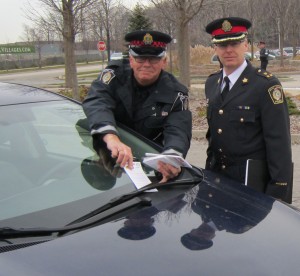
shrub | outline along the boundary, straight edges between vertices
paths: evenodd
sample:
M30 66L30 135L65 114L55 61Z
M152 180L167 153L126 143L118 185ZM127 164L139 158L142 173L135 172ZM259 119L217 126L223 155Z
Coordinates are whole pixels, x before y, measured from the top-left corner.
M289 114L292 115L300 115L300 111L297 107L297 106L293 100L291 99L293 98L287 97L286 98L288 106Z

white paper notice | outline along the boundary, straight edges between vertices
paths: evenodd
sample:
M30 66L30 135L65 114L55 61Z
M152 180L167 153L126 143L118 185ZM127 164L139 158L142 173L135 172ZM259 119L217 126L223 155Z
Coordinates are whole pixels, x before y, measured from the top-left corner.
M126 167L124 168L126 172L133 182L137 189L139 189L151 183L150 179L147 176L143 170L142 166L140 162L133 162L133 169L130 169ZM151 191L153 191L152 189Z

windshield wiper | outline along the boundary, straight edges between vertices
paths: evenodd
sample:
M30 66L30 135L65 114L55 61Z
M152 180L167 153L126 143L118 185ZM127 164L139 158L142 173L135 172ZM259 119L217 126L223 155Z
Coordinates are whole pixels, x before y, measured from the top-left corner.
M76 224L72 223L72 225L69 224L63 227L51 228L44 228L40 227L32 228L18 228L6 227L0 228L0 238L9 238L9 237L13 238L17 237L44 236L48 236L54 234L54 233L63 234L67 232L79 230L88 227L96 222L100 222L105 219L113 215L115 215L128 209L140 205L147 206L151 205L151 201L147 198L134 198L115 206L111 209L106 208L101 214L101 218L92 219L77 223Z
M146 191L158 188L170 187L186 185L190 185L197 184L203 180L202 170L193 168L192 171L197 174L196 177L184 179L180 179L163 183L156 182L148 185L140 189L134 191L112 199L106 204L72 222L67 225L63 227L53 228L17 228L17 229L8 227L0 228L0 237L6 237L40 236L51 235L56 232L59 235L72 231L76 231L102 221L112 216L138 205L147 206L151 206L151 199L145 197L143 198L137 197Z
M163 183L157 182L144 186L144 187L126 194L116 197L112 199L106 204L70 223L69 225L75 224L76 223L81 222L94 216L101 213L106 210L111 208L122 203L138 196L142 194L146 191L158 188L181 186L197 184L203 180L203 174L202 170L195 167L187 169L192 171L195 175L192 177L170 181Z

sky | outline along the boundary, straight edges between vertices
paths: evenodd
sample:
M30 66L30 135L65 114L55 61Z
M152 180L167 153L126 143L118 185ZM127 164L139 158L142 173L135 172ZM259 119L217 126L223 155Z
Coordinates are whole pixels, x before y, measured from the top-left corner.
M29 27L32 23L26 19L25 15L23 10L29 0L0 0L0 24L1 28L0 35L0 44L12 43L22 41L21 37L24 35L24 24L29 25ZM133 5L137 2L145 2L147 1L130 0L126 0L122 2L128 2L129 5ZM33 4L38 2L38 0L30 0L30 3Z
M11 43L17 42L21 40L20 37L24 34L23 24L31 25L28 21L24 16L22 9L27 2L27 0L0 0L0 24L1 28L0 35L0 44Z

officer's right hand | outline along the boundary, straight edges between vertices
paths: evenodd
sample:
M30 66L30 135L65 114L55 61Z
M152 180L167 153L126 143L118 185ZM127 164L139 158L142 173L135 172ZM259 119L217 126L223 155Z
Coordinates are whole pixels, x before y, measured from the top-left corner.
M127 144L122 143L117 135L113 134L108 134L104 135L103 140L106 144L108 149L111 151L111 156L112 158L116 158L116 163L120 165L120 167L125 168L123 167L128 166L128 168L133 169L133 157L132 153L131 148L126 145Z

